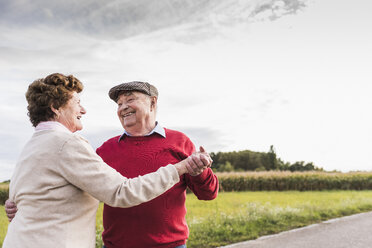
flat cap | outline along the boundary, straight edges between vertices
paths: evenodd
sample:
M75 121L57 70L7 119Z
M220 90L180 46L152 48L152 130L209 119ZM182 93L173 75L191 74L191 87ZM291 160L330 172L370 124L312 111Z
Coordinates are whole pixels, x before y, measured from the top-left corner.
M133 81L131 82L123 83L113 87L109 90L109 96L112 100L116 102L121 92L126 91L137 91L141 92L150 96L154 96L158 97L158 91L155 86L152 85L146 82L137 81Z

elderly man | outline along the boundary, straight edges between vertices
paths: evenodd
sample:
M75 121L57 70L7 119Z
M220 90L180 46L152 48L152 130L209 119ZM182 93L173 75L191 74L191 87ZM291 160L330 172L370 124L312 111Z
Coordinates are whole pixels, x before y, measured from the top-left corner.
M195 147L188 137L180 132L161 127L156 118L158 92L155 86L148 83L135 81L118 85L109 90L109 97L118 104L117 114L124 129L124 133L108 140L97 150L97 154L109 165L126 177L130 178L156 171L159 167L180 161L187 157L195 151ZM187 187L201 200L211 200L217 197L218 191L218 180L209 167L201 170L192 167L188 168L189 173L182 176L179 183L162 195L151 201L132 208L116 208L104 205L103 220L104 230L102 237L106 248L120 248L124 247L143 248L153 247L166 248L178 248L185 247L189 232L185 218L186 210L185 206L186 192ZM16 210L14 205L8 203L8 217L12 218Z
M188 137L180 132L164 128L156 121L156 115L158 95L158 91L153 85L143 82L130 82L115 86L109 92L109 97L118 104L117 114L125 132L119 136L110 139L97 149L97 153L102 157L104 161L123 175L129 178L155 171L161 166L171 163L175 163L187 157L195 151L195 147ZM164 194L153 200L135 207L125 209L111 207L105 204L103 214L104 231L102 235L104 243L107 248L126 247L144 248L151 247L171 248L184 247L188 236L188 229L185 219L186 210L185 206L186 190L187 186L201 200L212 200L218 195L218 179L208 167L203 171L192 171L181 178L180 182Z

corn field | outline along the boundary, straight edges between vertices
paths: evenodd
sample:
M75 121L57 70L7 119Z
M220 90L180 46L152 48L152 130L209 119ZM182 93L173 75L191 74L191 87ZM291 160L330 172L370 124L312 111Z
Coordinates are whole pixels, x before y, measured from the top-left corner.
M338 190L368 190L372 189L372 172L359 172L341 173L319 172L278 172L271 171L267 172L240 172L220 173L216 173L219 180L221 192L242 191L286 191L290 190L305 191Z

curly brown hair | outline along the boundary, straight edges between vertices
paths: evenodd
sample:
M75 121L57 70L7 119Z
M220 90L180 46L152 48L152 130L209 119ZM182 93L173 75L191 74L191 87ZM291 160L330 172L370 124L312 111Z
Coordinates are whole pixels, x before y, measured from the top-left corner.
M33 126L36 127L40 122L45 121L53 120L57 115L52 111L51 107L58 109L64 106L72 96L72 93L75 92L80 93L83 89L83 85L78 79L71 75L67 76L59 73L56 73L49 75L45 78L36 80L30 84L26 93L26 97L28 104L28 115Z

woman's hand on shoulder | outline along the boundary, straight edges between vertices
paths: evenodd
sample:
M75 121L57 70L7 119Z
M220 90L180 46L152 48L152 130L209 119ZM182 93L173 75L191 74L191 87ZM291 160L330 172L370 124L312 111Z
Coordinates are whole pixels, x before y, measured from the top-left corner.
M16 204L8 199L7 199L5 203L5 211L9 221L10 223L14 217L15 217L16 213L18 210Z

